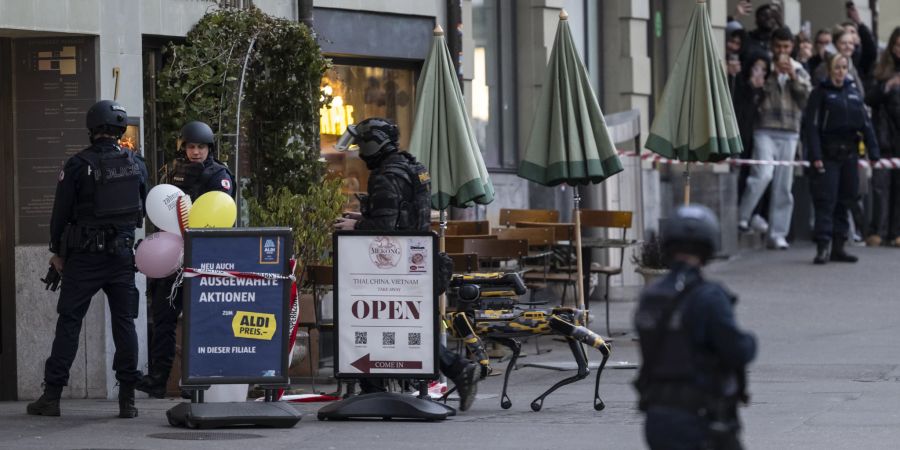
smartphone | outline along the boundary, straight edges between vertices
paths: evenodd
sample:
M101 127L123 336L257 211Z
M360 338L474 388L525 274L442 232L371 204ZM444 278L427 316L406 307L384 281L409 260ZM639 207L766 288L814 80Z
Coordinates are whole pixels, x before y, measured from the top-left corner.
M811 26L811 21L807 20L802 23L801 28L801 32L805 34L805 36L812 38L813 38Z

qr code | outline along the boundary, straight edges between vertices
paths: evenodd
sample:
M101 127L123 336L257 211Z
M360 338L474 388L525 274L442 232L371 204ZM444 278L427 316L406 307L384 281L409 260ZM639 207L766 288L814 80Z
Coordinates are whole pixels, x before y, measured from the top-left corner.
M421 345L421 333L409 333L408 336L408 345L411 346L417 346Z
M355 344L358 345L363 345L367 344L367 332L355 332Z
M382 340L383 340L382 344L386 346L391 346L395 345L395 332L383 332L382 335Z

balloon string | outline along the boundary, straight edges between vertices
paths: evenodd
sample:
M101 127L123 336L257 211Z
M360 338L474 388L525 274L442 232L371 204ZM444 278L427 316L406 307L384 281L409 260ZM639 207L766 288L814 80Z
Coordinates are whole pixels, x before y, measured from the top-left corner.
M176 277L171 289L170 294L168 297L169 304L171 308L175 308L174 303L176 296L176 291L182 286L183 282L184 274L183 269L179 268L176 273Z

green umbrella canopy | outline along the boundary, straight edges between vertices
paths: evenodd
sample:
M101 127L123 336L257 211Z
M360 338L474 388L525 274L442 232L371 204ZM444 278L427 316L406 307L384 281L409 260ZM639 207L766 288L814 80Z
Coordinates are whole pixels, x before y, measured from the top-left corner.
M589 81L589 77L575 46L564 12L559 23L546 72L545 80L523 159L518 170L518 176L551 187L563 183L574 185L598 183L623 170L598 102Z
M716 162L741 153L742 147L724 67L718 53L705 3L697 1L685 37L657 108L655 117L645 147L665 157L686 161Z
M473 132L442 30L438 27L435 31L430 50L417 85L416 113L410 141L410 152L427 167L431 175L432 193L432 208L442 210L450 206L461 207L490 203L494 197L494 190Z

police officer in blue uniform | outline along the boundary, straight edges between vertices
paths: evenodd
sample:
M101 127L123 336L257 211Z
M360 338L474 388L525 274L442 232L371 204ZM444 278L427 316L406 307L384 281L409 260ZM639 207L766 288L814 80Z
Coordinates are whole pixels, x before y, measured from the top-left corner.
M193 121L188 123L182 128L180 137L182 154L174 163L169 178L171 183L184 191L194 201L203 194L213 191L221 191L234 196L234 178L227 167L215 158L215 137L211 128L205 122ZM150 311L153 321L151 344L149 350L149 371L137 385L137 389L155 398L163 398L175 355L175 340L177 320L182 310L181 288L177 289L170 302L170 298L176 275L161 279L148 279L148 297L150 301Z
M810 181L815 210L814 240L818 243L814 264L824 264L830 261L855 263L859 258L846 252L844 247L849 234L849 221L848 214L857 200L859 144L863 141L871 161L878 161L880 154L878 143L861 94L855 81L848 77L849 59L841 54L834 54L827 61L828 76L810 95L804 114L805 143L813 169Z
M634 321L640 340L642 366L635 384L640 397L639 408L646 413L645 436L651 449L741 449L738 435L740 426L737 413L737 403L747 400L745 392L745 367L756 357L756 340L752 335L739 329L735 320L733 308L737 298L722 286L703 278L702 268L716 252L719 223L712 211L702 206L693 205L680 208L664 226L661 235L663 251L672 271L664 278L646 287L641 295Z
M358 148L360 157L370 171L367 189L369 196L360 198L361 213L346 214L335 222L335 228L341 230L378 230L429 231L431 214L430 199L430 178L426 168L407 152L400 152L398 144L399 130L396 125L382 118L369 118L355 125L350 125L335 147L342 151ZM479 365L448 349L442 345L439 352L440 367L445 376L454 381L460 396L460 410L467 411L475 400L480 373ZM452 271L452 261L442 256L437 262L440 284L444 285L438 296L446 290ZM364 392L384 390L369 380L365 380L360 384Z
M83 320L93 296L102 289L107 296L115 348L113 366L119 386L119 418L134 418L139 414L134 404L134 387L141 374L137 369L138 347L134 321L138 314L139 297L135 284L133 248L136 227L142 226L146 193L147 170L142 160L131 152L120 147L117 142L126 129L127 111L116 102L105 100L92 105L87 114L86 125L90 134L91 146L68 159L59 175L51 220L50 262L62 275L62 291L57 305L58 319L50 357L46 360L43 396L26 406L29 415L59 416L61 391L68 383L70 368L76 355Z

